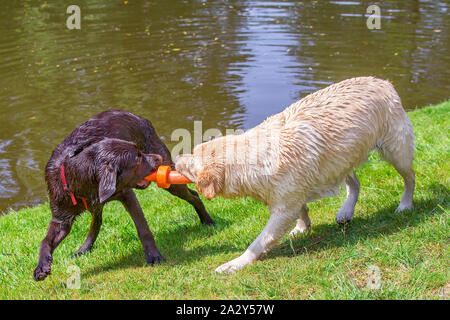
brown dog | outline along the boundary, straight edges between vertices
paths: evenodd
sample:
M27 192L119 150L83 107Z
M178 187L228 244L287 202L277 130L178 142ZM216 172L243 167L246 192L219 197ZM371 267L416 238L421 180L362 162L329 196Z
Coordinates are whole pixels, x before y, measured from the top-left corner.
M143 179L163 164L174 167L169 151L159 138L152 125L148 120L124 111L105 111L95 116L75 129L54 151L46 167L46 178L52 215L47 234L40 246L39 262L34 272L34 280L42 280L51 273L52 254L54 250L70 231L75 218L86 210L92 212L92 223L86 240L76 254L82 254L90 250L98 235L102 222L102 211L105 203L115 200L121 201L133 219L143 246L147 263L151 264L160 262L162 257L158 250L141 208L132 188L145 189L151 183ZM202 223L209 224L214 223L206 211L197 193L183 185L173 185L167 190L172 194L181 198L193 205Z

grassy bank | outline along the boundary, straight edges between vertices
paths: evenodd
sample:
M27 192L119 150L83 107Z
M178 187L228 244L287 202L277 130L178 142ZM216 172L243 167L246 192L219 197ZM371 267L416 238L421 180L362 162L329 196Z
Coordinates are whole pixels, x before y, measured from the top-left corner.
M200 225L194 210L186 203L153 186L144 191L136 191L165 262L155 267L146 267L142 248L131 219L119 203L109 203L105 209L103 226L93 251L88 255L77 258L70 257L84 241L89 228L90 214L84 214L75 223L71 233L55 251L52 275L43 282L35 282L31 276L37 261L39 244L45 235L51 214L48 205L25 209L0 217L0 299L89 299L93 298L158 299L248 299L361 299L368 298L401 299L417 298L448 299L450 287L449 271L449 150L450 105L449 101L409 113L417 140L415 167L416 175L415 210L411 212L394 214L403 190L401 177L374 153L357 173L361 183L361 192L353 221L348 226L338 226L333 219L345 197L343 189L339 197L326 199L310 205L310 216L313 224L311 232L291 241L286 237L279 245L260 261L233 275L221 275L214 272L215 267L241 254L261 231L270 215L266 207L250 199L223 200L219 198L205 203L217 225L213 228ZM81 269L81 289L75 290L66 288L67 268L74 265ZM381 281L379 290L365 287L373 268L378 268Z

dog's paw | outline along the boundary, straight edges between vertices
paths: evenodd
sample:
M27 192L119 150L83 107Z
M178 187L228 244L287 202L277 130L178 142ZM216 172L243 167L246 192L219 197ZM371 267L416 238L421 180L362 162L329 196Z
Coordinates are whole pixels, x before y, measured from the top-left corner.
M91 250L93 246L92 245L86 246L83 245L83 246L72 255L72 257L78 257L87 253Z
M336 223L341 225L344 224L349 223L351 221L352 217L342 216L336 216Z
M311 228L311 226L298 226L298 225L289 233L289 237L292 239L293 239L299 236L299 235L304 233L310 230Z
M233 273L245 267L250 262L244 261L245 260L241 257L239 257L222 265L217 268L216 269L215 271L219 273Z
M350 211L344 210L340 210L337 215L336 217L336 221L338 224L342 224L349 223L352 219L354 212L353 210L348 210Z
M215 224L215 222L211 219L213 218L208 217L206 218L201 220L201 223L208 226L214 226Z
M308 219L306 221L303 219L298 219L296 225L289 234L289 236L292 240L293 239L301 234L306 232L310 230L311 228L311 222L308 217Z
M44 280L47 276L51 274L51 266L53 259L52 255L48 255L40 259L38 264L33 273L33 276L34 280L39 281Z
M34 280L39 281L40 281L44 280L47 276L51 274L51 265L41 265L39 264L36 268L33 273L33 276Z
M147 265L152 265L160 263L163 261L163 258L161 254L157 251L155 252L148 253L145 255L146 259Z
M404 204L400 203L398 207L395 211L395 213L399 213L405 210L411 210L411 212L414 208L413 204L412 203L408 204Z

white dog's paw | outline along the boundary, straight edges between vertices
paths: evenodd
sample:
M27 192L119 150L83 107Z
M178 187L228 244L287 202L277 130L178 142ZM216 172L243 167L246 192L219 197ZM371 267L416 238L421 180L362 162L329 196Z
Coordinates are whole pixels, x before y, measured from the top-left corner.
M354 213L354 207L352 206L349 208L344 205L346 204L344 204L336 216L336 221L338 224L342 224L347 223L351 221Z
M289 237L292 239L296 238L298 236L301 234L306 232L310 230L311 228L311 226L298 226L298 225L289 233Z
M244 261L246 260L240 257L223 264L214 270L219 273L233 273L245 267L250 262Z
M405 210L413 210L414 208L414 207L412 203L406 204L400 203L400 205L398 207L395 211L395 213L397 213L401 212Z

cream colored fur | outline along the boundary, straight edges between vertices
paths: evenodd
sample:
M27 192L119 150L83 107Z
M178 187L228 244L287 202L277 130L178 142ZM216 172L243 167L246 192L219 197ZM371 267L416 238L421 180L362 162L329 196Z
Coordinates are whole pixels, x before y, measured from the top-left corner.
M275 245L297 221L290 235L295 236L309 229L311 224L308 214L307 203L337 193L339 186L345 182L347 187L347 198L336 217L338 224L351 220L358 197L360 184L353 170L367 159L368 153L377 148L384 158L393 165L405 181L404 193L397 211L413 208L414 174L412 167L414 152L414 137L409 119L394 88L389 82L371 77L360 77L343 81L309 95L269 118L259 125L240 135L230 135L196 146L192 155L182 155L177 158L176 168L194 182L202 195L209 199L218 195L229 198L249 196L264 203L269 207L271 214L266 226L258 237L241 256L217 268L217 272L233 272L253 262Z

